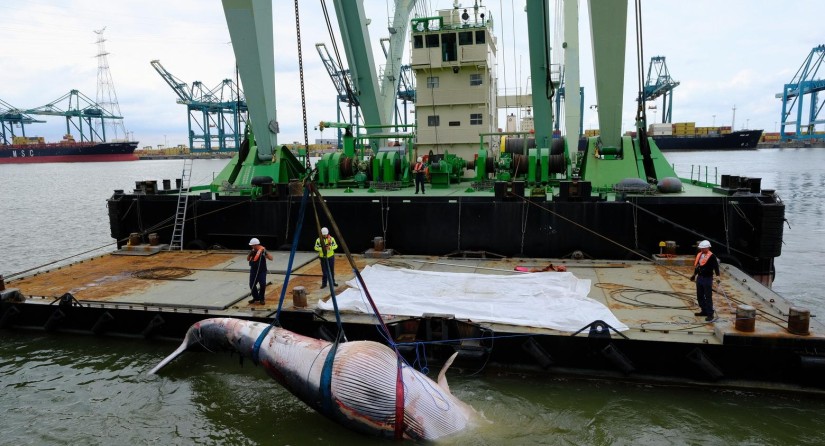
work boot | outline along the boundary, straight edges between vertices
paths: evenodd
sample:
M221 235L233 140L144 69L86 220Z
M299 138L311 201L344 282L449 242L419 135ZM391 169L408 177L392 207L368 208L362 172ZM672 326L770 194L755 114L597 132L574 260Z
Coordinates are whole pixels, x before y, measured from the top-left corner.
M714 320L714 313L710 313L712 314L707 315L705 319L705 321L709 322Z
M706 315L708 314L703 311L699 312L694 313L695 316L708 316Z

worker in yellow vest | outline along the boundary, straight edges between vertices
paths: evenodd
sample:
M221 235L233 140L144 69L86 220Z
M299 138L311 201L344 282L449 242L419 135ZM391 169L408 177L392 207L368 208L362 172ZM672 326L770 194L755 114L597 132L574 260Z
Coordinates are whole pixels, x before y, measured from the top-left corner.
M334 275L334 269L335 263L334 252L338 247L335 239L329 233L328 228L324 227L321 230L322 237L316 240L314 250L319 253L322 269L322 281L321 288L325 288L328 282L337 287L339 285L335 282Z

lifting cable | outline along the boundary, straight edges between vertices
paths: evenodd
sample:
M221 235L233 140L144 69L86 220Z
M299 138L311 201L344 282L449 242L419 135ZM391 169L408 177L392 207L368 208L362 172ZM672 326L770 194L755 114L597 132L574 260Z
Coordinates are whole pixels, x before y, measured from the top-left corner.
M338 66L337 68L343 72L343 66L336 39L333 31L326 4L326 0L320 0L321 5L325 20L326 25ZM356 96L349 81L349 76L343 74L341 78L347 93L347 97L350 104L360 105L360 102ZM296 9L297 7L297 0L296 1Z
M343 235L319 191L311 182L309 186L334 232L339 235L340 243L356 279L364 293L373 312L378 320L378 325L384 337L396 353L397 366L394 434L396 439L402 439L404 428L404 402L403 359L393 338L370 294L366 284L356 264ZM333 306L339 326L339 335L333 345L333 349L327 357L322 374L322 393L327 385L327 380L331 379L332 369L332 358L343 330L340 324L340 316L334 292L333 277L327 277L332 291ZM329 404L332 400L327 394L322 404ZM321 242L322 256L326 256L325 244ZM316 224L320 230L320 224L316 213ZM315 206L315 199L312 205Z

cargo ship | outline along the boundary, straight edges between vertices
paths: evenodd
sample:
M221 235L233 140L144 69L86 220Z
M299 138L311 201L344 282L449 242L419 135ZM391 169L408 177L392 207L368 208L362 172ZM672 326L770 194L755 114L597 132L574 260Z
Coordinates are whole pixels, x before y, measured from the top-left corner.
M76 142L71 135L65 135L62 141L57 143L46 143L42 137L14 137L13 144L5 145L0 145L0 164L19 163L81 162L133 161L138 159L134 152L138 145L137 141L111 142Z
M659 149L663 151L725 150L750 150L755 149L762 138L763 130L749 130L731 131L730 127L680 127L680 125L694 123L680 123L678 124L651 124L648 134L652 137ZM598 130L587 130L585 136L593 136L598 135ZM583 150L586 145L586 139L580 139L579 144L579 150ZM637 132L627 132L626 135L635 137Z
M742 130L723 134L709 135L653 135L652 137L656 143L660 150L741 150L756 149L762 135L763 130Z

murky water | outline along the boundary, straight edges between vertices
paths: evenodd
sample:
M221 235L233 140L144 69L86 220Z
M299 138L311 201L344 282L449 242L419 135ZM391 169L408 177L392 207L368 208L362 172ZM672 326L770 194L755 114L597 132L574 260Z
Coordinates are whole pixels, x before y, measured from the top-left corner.
M99 444L332 445L388 443L350 432L307 408L266 376L262 370L224 354L186 354L157 377L145 373L176 347L168 343L67 335L0 331L0 444ZM538 382L518 376L451 376L452 392L484 414L489 423L447 443L482 445L517 444L580 445L752 445L825 444L825 431L820 422L825 400L789 395L691 389L575 379L558 379ZM177 178L183 163L179 161L146 161L127 163L0 165L0 274L11 274L94 248L111 249L105 201L113 189L133 189L135 180ZM686 176L692 165L720 166L719 172L763 178L762 187L776 189L788 207L783 255L777 260L776 290L815 313L825 314L819 277L825 268L822 219L825 208L825 149L774 149L751 152L668 153L667 158ZM222 160L196 161L192 183L206 181L226 163Z

